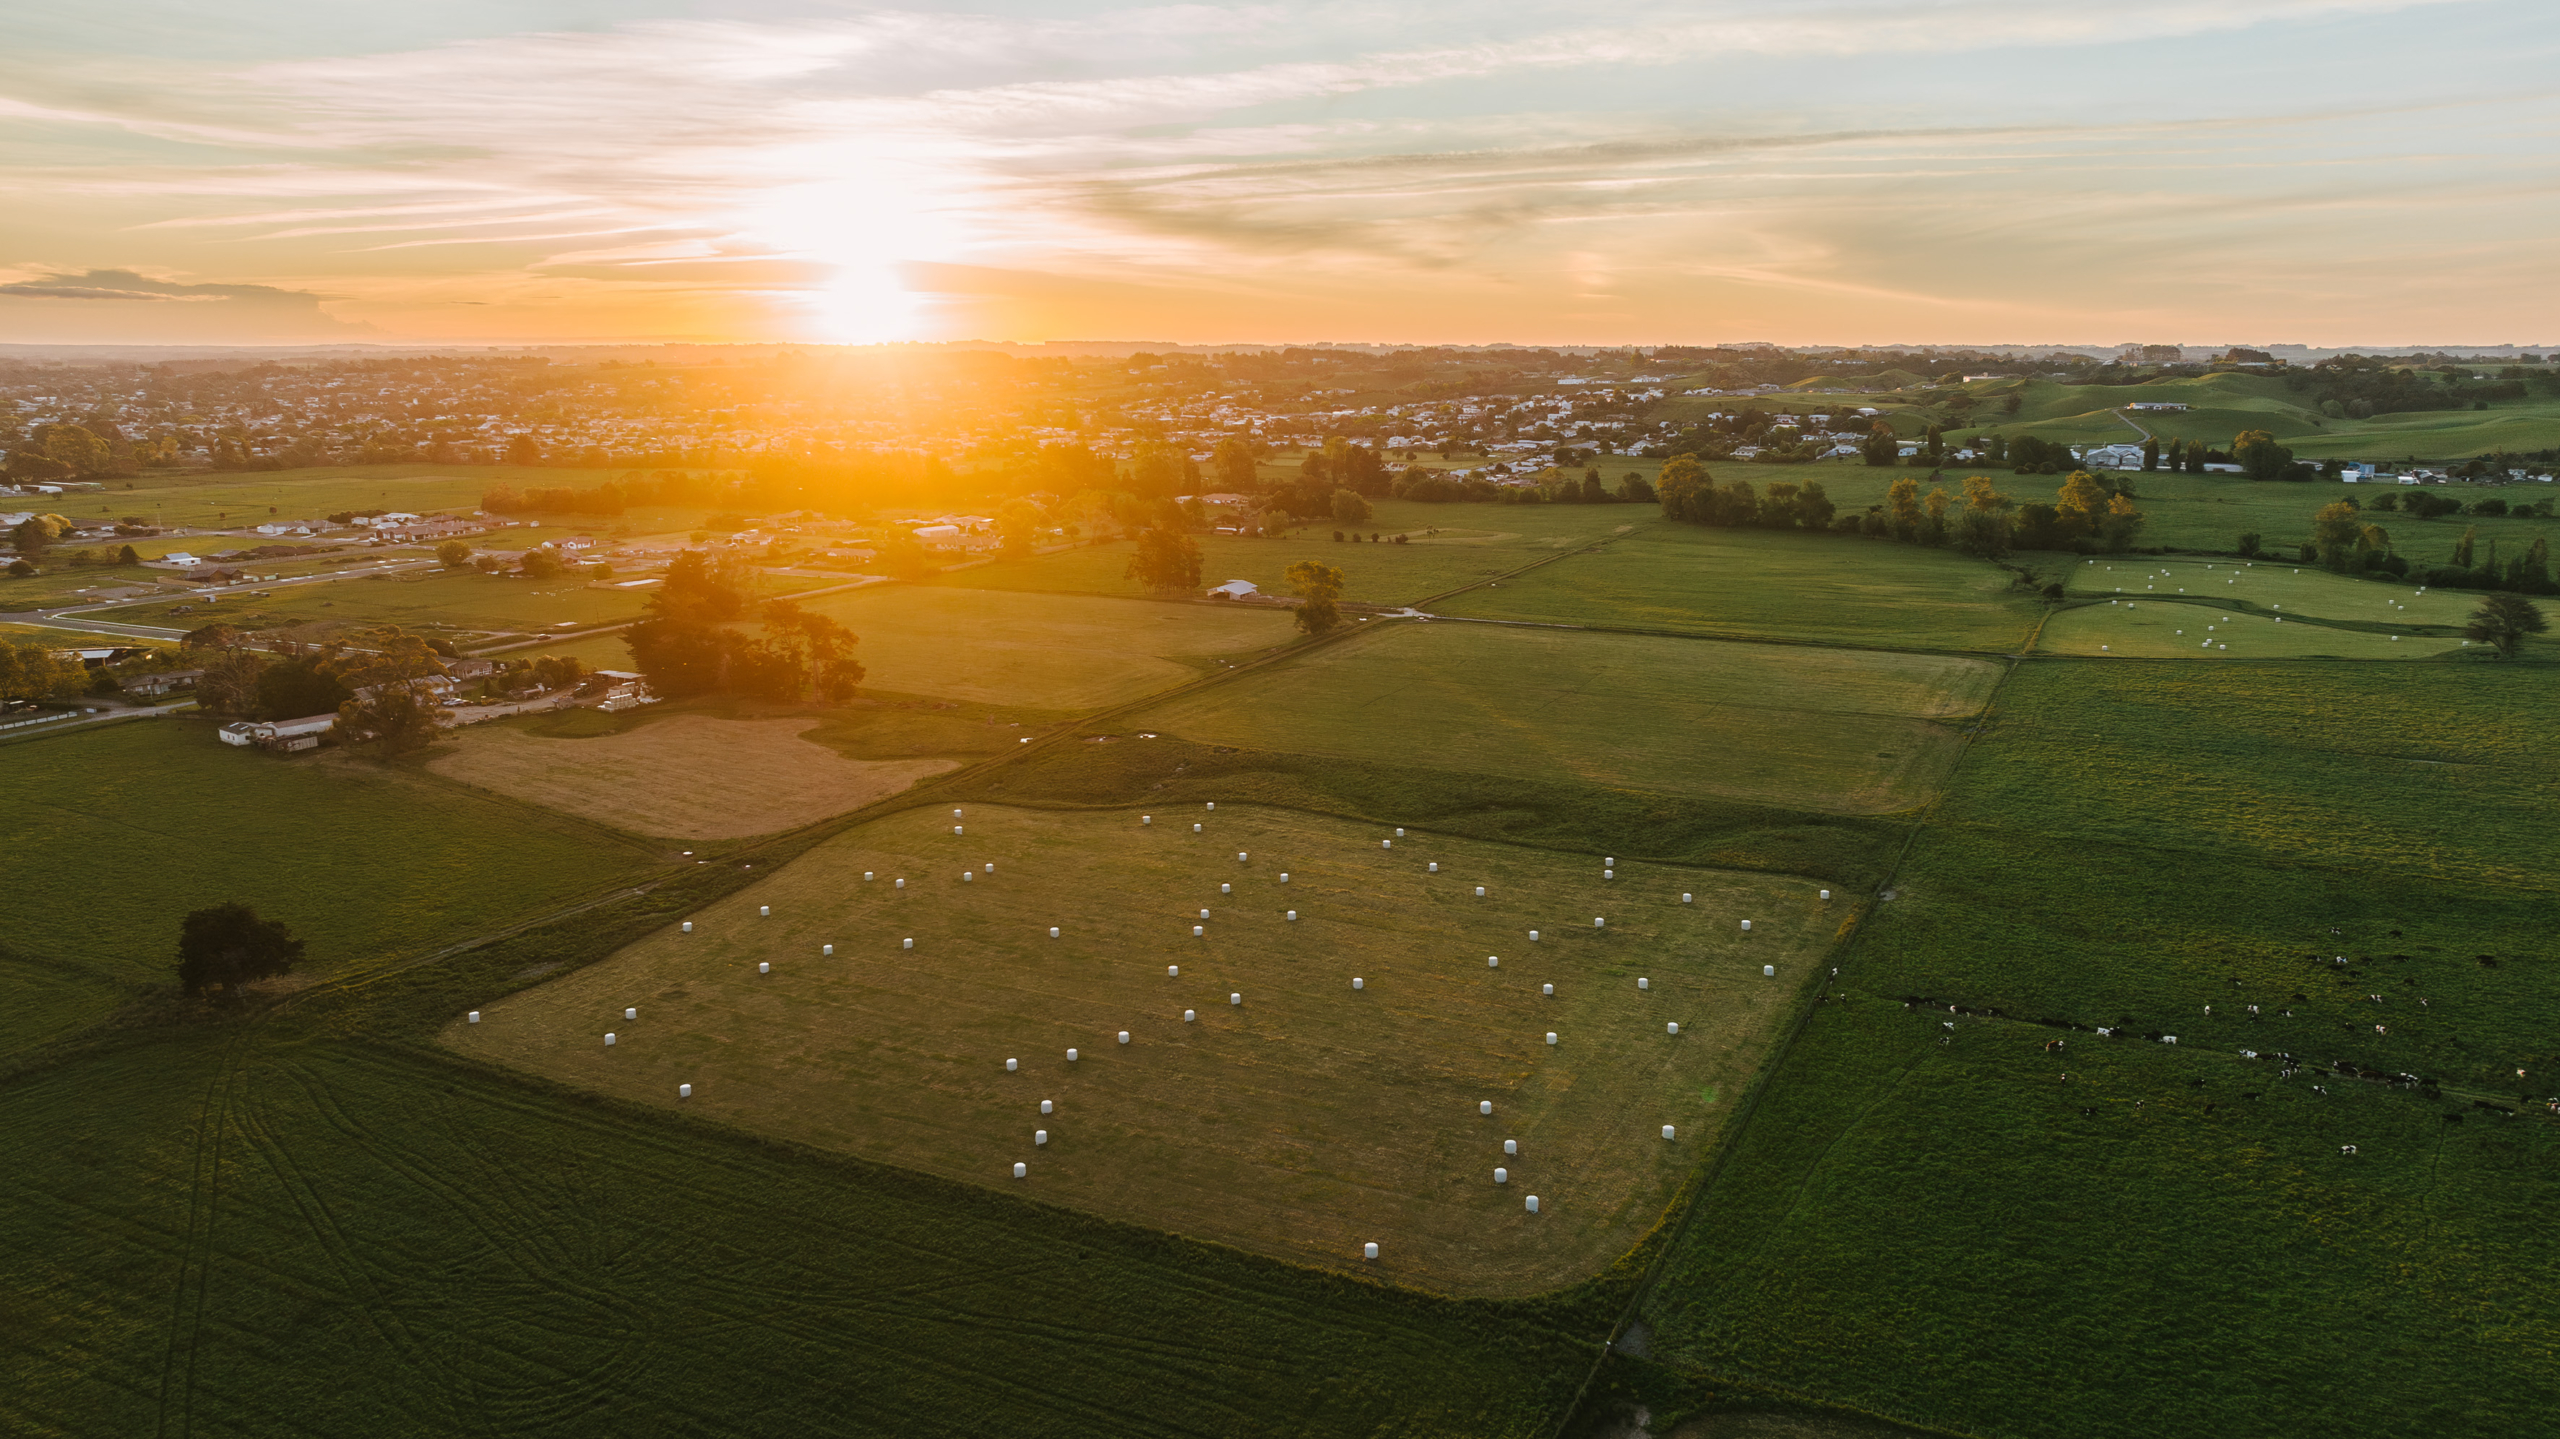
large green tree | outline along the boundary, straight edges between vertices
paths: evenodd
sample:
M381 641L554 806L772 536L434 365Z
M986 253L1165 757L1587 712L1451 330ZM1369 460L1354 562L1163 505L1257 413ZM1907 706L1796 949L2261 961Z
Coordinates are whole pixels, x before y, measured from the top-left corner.
M2546 632L2547 622L2540 608L2520 595L2502 592L2486 595L2473 614L2464 631L2467 638L2492 645L2502 657L2513 657L2526 636Z
M1124 574L1161 593L1199 589L1202 573L1200 548L1192 538L1167 525L1143 530Z
M194 910L182 919L177 970L186 995L193 997L212 987L233 995L242 984L287 973L303 955L305 946L282 921L262 920L253 908L234 902Z
M1298 628L1310 635L1321 635L1338 626L1340 621L1337 603L1344 581L1343 572L1337 568L1314 561L1300 561L1290 566L1285 574L1294 591L1303 600L1294 613Z
M359 646L344 650L330 662L330 672L351 694L338 708L338 732L354 742L371 744L385 758L412 752L432 743L450 721L441 703L442 687L436 682L447 675L443 660L424 639L393 627L359 637Z

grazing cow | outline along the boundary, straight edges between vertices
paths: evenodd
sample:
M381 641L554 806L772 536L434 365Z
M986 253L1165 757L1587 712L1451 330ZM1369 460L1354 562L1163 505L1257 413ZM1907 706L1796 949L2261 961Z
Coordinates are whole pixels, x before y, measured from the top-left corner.
M2047 1052L2057 1051L2063 1048L2065 1044L2064 1040L2057 1038L2044 1043L2043 1049Z

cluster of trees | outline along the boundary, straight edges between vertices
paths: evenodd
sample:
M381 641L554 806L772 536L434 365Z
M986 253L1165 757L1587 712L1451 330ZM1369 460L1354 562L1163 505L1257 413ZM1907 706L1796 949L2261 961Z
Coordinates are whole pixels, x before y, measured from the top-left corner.
M1909 475L1892 482L1885 502L1861 512L1839 513L1818 482L1772 484L1764 497L1745 481L1719 486L1694 457L1680 456L1663 468L1659 498L1665 518L1718 526L1816 530L1956 548L1995 559L2013 549L2129 549L2144 522L2128 487L2112 487L2084 471L2068 475L2052 503L2017 503L1999 492L1989 476L1968 477L1959 496L1934 483L1925 493Z
M732 561L691 550L679 555L651 598L646 615L626 635L636 666L658 693L672 697L731 694L791 703L812 697L829 705L851 700L865 672L851 654L859 638L832 618L808 612L787 599L750 606L748 576ZM741 628L751 611L762 633L751 636Z
M1160 593L1198 590L1202 575L1202 559L1197 542L1176 528L1153 526L1139 533L1136 548L1124 573Z
M0 701L26 701L73 696L81 693L90 685L90 674L77 658L65 658L40 641L16 640L0 644Z
M200 707L215 714L276 720L335 712L341 740L374 745L384 756L408 753L433 742L449 722L442 703L450 648L391 625L356 632L343 641L319 646L284 645L272 652L249 648L244 635L231 625L218 623L190 632L181 645L202 672L195 690Z
M1802 484L1772 483L1766 497L1759 496L1747 481L1719 487L1695 457L1682 454L1665 465L1656 483L1657 499L1665 518L1693 523L1726 527L1826 530L1834 526L1835 507L1818 480Z
M2510 502L2503 497L2493 496L2466 503L2455 496L2415 488L2403 499L2397 492L2386 490L2374 497L2369 508L2378 511L2403 511L2421 520L2462 513L2492 518L2508 516L2548 518L2554 515L2555 501L2548 499L2532 502Z
M2289 388L2304 395L2329 418L2361 419L2396 413L2485 408L2490 401L2526 398L2529 387L2512 367L2502 379L2478 379L2474 362L2441 363L2423 368L2407 359L2378 359L2345 354L2304 369L2290 370L2283 376ZM2547 389L2560 377L2537 376Z
M117 433L113 442L85 425L55 423L35 426L26 439L12 446L1 468L13 482L40 482L117 476L135 473L132 446Z
M480 507L488 512L506 514L541 513L601 515L621 515L634 505L694 505L726 503L739 487L738 477L662 469L645 475L635 472L592 487L522 488L496 484L483 491Z
M2527 594L2560 594L2552 572L2547 537L2537 535L2522 551L2501 558L2494 538L2483 545L2476 525L2467 527L2452 549L2447 565L2417 566L2395 551L2389 532L2371 522L2355 500L2348 497L2322 507L2313 517L2310 539L2300 546L2300 560L2347 574L2374 573L2413 579L2427 587L2496 590ZM2240 550L2245 558L2263 553L2261 536L2253 533L2240 536ZM2439 499L2421 492L2408 497L2414 511L2416 501ZM2376 510L2388 508L2380 502L2399 498L2388 494L2377 498ZM2425 514L2441 513L2431 507Z

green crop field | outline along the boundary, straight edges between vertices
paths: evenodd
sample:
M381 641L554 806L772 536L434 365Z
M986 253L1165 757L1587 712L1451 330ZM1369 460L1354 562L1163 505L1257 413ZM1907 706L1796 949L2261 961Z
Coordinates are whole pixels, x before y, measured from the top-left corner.
M602 829L337 753L288 758L218 744L210 721L170 719L118 724L0 748L0 767L14 778L19 797L0 818L0 850L10 854L11 921L0 943L13 999L0 1009L0 1051L15 1051L92 1023L144 986L173 984L178 921L189 909L236 900L289 924L308 942L307 969L322 975L389 961L596 894L655 865L660 854Z
M11 1297L0 1339L0 1428L26 1434L778 1435L1237 1436L1398 1433L1537 1439L1568 1402L1605 1320L1437 1301L1076 1216L1001 1193L753 1142L706 1126L579 1100L365 1035L349 1040L294 1026L230 1027L114 1051L11 1080L0 1133L14 1160L0 1212L0 1290Z
M865 691L938 697L957 701L1067 712L1084 711L1143 697L1287 643L1295 633L1289 615L1273 609L893 585L847 591L810 600L806 607L847 624L861 639L855 655L866 666Z
M1747 801L1804 810L1881 814L1925 803L1963 743L1960 726L1980 708L2001 672L1992 662L1931 656L1574 632L1445 622L1393 624L1387 631L1320 650L1301 661L1149 710L1126 723L1197 741Z
M2560 1400L2549 1248L2516 1241L2519 1223L2560 1199L2560 1132L2540 1110L2560 1071L2560 986L2544 962L2560 854L2542 817L2560 797L2560 766L2541 739L2555 678L2541 666L2464 665L2417 671L2306 664L2280 666L2028 666L2001 691L1989 728L1843 966L1842 1000L1821 1005L1647 1304L1655 1359L1698 1374L1777 1385L1917 1424L1982 1435L2133 1435L2321 1429L2390 1436L2538 1432Z
M1247 579L1269 595L1291 593L1284 572L1293 564L1309 559L1342 569L1345 601L1398 606L1480 582L1649 521L1657 514L1653 505L1555 505L1427 504L1381 500L1362 534L1408 535L1407 544L1332 542L1333 522L1312 522L1288 540L1204 534L1195 537L1203 556L1202 587ZM1136 596L1148 593L1126 574L1135 543L1122 541L956 570L935 582L956 587Z
M2016 652L2028 643L2045 606L1998 567L1950 552L1821 536L1702 527L1649 520L1620 540L1437 605L1439 614L1680 631L1702 634L1771 636L1887 646Z
M1006 1185L1015 1161L1031 1166L1022 1193L1133 1223L1442 1292L1527 1295L1595 1275L1648 1231L1748 1080L1850 905L1818 899L1813 881L1570 856L1231 804L1161 813L1059 813L977 805L912 811L859 828L615 958L494 1005L443 1033L461 1051L587 1088L969 1183Z

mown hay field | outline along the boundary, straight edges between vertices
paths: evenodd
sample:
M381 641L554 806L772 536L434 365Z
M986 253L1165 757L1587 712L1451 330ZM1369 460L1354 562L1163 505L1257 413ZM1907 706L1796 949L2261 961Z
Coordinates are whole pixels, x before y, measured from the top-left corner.
M1928 655L1822 649L1449 622L1399 623L1281 667L1150 709L1126 724L1202 742L1734 799L1814 811L1878 814L1915 808L1932 796L1963 743L1962 725L1982 706L2002 673L1994 662Z
M284 757L217 744L209 722L166 719L119 724L0 748L0 771L12 776L20 798L0 814L0 848L9 854L10 925L0 941L14 999L0 1010L0 1049L18 1049L94 1022L141 987L173 984L178 921L196 907L238 900L290 925L309 942L306 968L325 974L413 953L611 888L660 862L656 849L568 817L341 754Z
M2072 597L2224 605L2253 614L2304 616L2371 627L2410 626L2460 627L2480 602L2479 592L2437 589L2395 580L2350 578L2319 567L2283 561L2115 556L2080 559L2064 576Z
M1087 711L1142 697L1288 643L1295 631L1287 613L1272 609L892 585L822 596L806 602L809 609L842 621L861 637L855 656L866 666L865 690L1066 712Z
M2041 603L2001 568L1947 551L1765 531L1712 528L1651 521L1617 541L1443 602L1437 612L1475 617L1667 630L1708 635L1750 635L1899 647L2015 652L2025 647L2044 611Z
M494 726L465 731L429 761L438 774L638 834L698 840L731 839L778 832L849 811L956 767L955 761L931 759L857 761L803 736L819 718L733 720L688 713L626 730L583 738L554 738L523 727Z
M1380 500L1372 522L1358 527L1364 542L1332 541L1333 521L1310 521L1288 540L1209 534L1194 536L1203 557L1202 588L1243 578L1267 594L1290 594L1286 571L1294 562L1314 560L1343 570L1345 601L1398 606L1483 581L1628 529L1659 522L1654 505L1531 505L1429 504ZM1148 593L1126 573L1135 543L1122 541L956 570L935 583L960 588L1046 591L1134 596ZM1383 536L1380 543L1365 542L1371 532Z
M2519 1220L2559 1200L2560 979L2546 959L2560 854L2545 818L2560 798L2560 770L2542 736L2555 681L2539 666L2459 665L2424 671L2307 663L2278 666L2027 666L2003 688L1986 730L1842 967L1841 1000L1820 1005L1647 1304L1655 1357L1695 1373L1776 1385L1917 1424L1984 1435L2230 1433L2314 1427L2377 1435L2491 1435L2540 1430L2560 1399L2549 1356L2560 1343L2560 1259L2514 1237Z
M1650 1229L1758 1066L1851 906L1799 878L1644 865L1501 846L1233 804L1162 811L1057 812L981 805L913 811L863 825L619 956L496 1003L442 1035L461 1052L628 1099L974 1184L1008 1187L1014 1162L1030 1166L1020 1194L1322 1268L1355 1269L1438 1292L1514 1296L1560 1287L1598 1272Z

